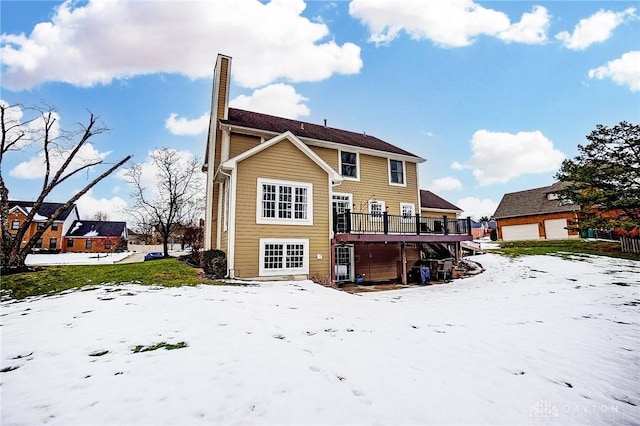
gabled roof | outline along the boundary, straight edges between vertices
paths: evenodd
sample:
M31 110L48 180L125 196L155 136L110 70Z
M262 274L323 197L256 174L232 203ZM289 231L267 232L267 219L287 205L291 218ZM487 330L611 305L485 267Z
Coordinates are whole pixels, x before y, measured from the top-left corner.
M579 206L569 203L561 199L549 199L547 194L553 194L563 188L566 184L560 183L556 183L549 186L531 189L512 193L508 193L504 195L493 216L496 219L551 213L566 212L573 212L580 210Z
M43 202L37 214L47 219L60 207L64 206L64 203ZM27 201L23 201L9 200L9 208L11 209L17 207L27 213L33 208L34 202ZM75 208L75 204L73 204L65 210L62 213L56 220L59 221L64 221ZM39 220L44 220L40 218L33 218L37 221Z
M411 157L413 157L418 161L422 161L423 159L411 153L375 137L361 133L357 133L316 124L278 117L260 113L232 108L228 108L228 119L219 121L223 124L264 131L275 134L280 134L290 131L299 138L306 138L334 143Z
M421 208L424 209L452 210L463 212L460 208L447 201L428 190L420 190L420 200Z
M126 222L98 221L75 220L66 236L67 237L126 237Z
M257 154L262 151L278 143L286 140L290 142L295 146L328 174L335 183L342 181L342 176L338 173L319 156L306 145L290 131L286 131L286 132L260 144L222 163L220 167L221 169L230 170L235 168L238 162Z

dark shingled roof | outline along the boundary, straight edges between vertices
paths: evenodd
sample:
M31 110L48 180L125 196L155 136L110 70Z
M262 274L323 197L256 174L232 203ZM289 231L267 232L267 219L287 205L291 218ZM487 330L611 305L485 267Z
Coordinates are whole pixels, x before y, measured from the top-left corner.
M81 220L79 221L75 220L66 236L69 237L81 237L86 236L93 231L97 234L93 237L118 237L122 236L126 227L126 222L101 221Z
M432 192L427 190L420 190L420 198L421 208L427 208L447 210L463 210L458 207L438 196Z
M552 194L563 188L566 184L560 183L556 183L550 186L542 187L512 193L508 193L504 195L493 216L496 219L512 217L526 216L549 213L567 212L578 211L579 206L565 202L561 199L549 200L547 194Z
M321 125L283 118L260 113L232 108L228 108L228 119L219 121L224 124L260 130L279 134L290 131L299 138L308 138L342 144L351 146L413 157L420 160L420 157L386 142L373 136L342 130Z
M37 214L49 218L56 210L64 205L64 203L43 202ZM15 201L9 200L9 209L18 206L27 211L34 206L34 202L26 201ZM56 219L59 221L64 221L75 208L75 204L72 205L62 212L62 214Z

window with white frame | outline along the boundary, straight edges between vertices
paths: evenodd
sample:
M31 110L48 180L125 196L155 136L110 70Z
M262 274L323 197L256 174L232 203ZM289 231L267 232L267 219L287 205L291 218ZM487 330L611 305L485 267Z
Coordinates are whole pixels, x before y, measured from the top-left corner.
M313 201L312 184L307 183L284 181L276 181L258 178L257 223L280 223L309 225L313 225Z
M375 221L382 221L383 217L383 213L385 212L385 202L376 200L369 200L368 205L369 208L370 220Z
M340 165L341 175L344 177L357 180L359 179L358 160L358 155L356 152L340 151Z
M308 253L309 239L282 239L262 238L260 241L260 263L259 272L260 276L298 274L308 274L309 269L308 262Z
M390 184L395 185L402 185L402 186L406 185L405 180L405 174L404 161L395 160L389 159L389 180Z
M412 203L400 203L400 208L401 214L403 221L412 221L415 216L415 205Z
M12 223L12 230L18 230L20 227L20 221L18 220L13 220Z

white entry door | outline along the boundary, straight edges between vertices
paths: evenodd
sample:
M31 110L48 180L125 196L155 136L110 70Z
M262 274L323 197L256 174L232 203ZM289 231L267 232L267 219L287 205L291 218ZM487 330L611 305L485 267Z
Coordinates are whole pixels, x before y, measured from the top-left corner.
M349 281L350 282L354 281L355 277L354 270L355 272L354 263L354 245L335 245L335 259L336 277L336 281L341 282Z
M552 219L550 220L544 220L546 239L568 239L567 220L565 219Z
M343 214L347 210L352 209L351 198L352 200L351 194L343 194L334 193L332 196L332 206L334 214ZM337 216L336 229L339 234L340 233L346 232L346 218L343 216Z

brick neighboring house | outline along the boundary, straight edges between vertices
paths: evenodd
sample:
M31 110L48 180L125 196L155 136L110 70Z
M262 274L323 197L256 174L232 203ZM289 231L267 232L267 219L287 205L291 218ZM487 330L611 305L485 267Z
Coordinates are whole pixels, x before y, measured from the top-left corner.
M226 252L228 277L252 279L310 278L332 283L353 281L359 275L365 275L367 281L407 279L407 271L420 256L419 247L439 244L448 257L460 257L460 241L472 240L470 219L443 218L444 214L438 210L437 217L422 217L417 167L424 159L371 135L338 129L322 125L232 108L228 106L231 69L231 57L218 54L214 75L209 131L203 169L207 174L205 225L205 249L216 248ZM446 246L455 247L451 253Z
M108 252L112 252L120 248L126 249L126 243L128 238L126 222L82 220L76 220L72 225L71 230L65 235L64 252L94 252L99 253Z
M63 238L75 220L79 219L78 209L74 203L64 211L42 235L34 247L34 251L42 249L57 251L58 250L63 251ZM21 242L21 246L26 245L27 241L37 232L57 209L61 208L65 204L61 203L43 202L33 219ZM9 230L14 237L17 231L33 208L34 203L26 201L13 201L9 200Z
M567 226L578 221L578 213L581 207L560 198L556 193L567 184L558 182L553 185L505 194L492 217L496 220L498 235L498 239L505 241L518 240L557 239L578 238L580 234L576 231L568 230Z

